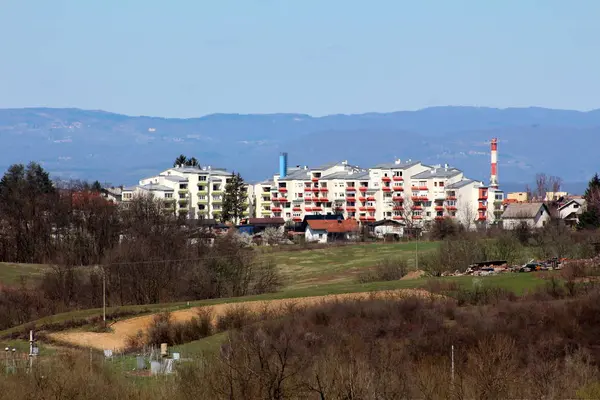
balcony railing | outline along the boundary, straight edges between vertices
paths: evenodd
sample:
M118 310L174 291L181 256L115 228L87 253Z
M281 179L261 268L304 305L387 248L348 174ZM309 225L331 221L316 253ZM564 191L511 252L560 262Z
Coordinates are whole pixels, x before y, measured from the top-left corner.
M353 192L357 191L356 190L356 187L350 186L348 187L346 187L346 191Z
M402 216L393 216L393 219L396 220L404 220L404 217Z
M399 176L394 176L393 179L395 181L402 181L404 180L403 177Z
M281 188L278 188L278 191L281 193L286 193L288 191L287 188L283 187L279 187Z
M404 191L404 187L402 186L395 186L391 188L393 189L391 190L396 191Z
M360 186L362 187L359 187L359 191L364 193L365 192L369 191L368 190L368 187L364 186Z
M392 196L392 201L397 202L403 202L404 200L405 199L401 196L394 196L393 198Z
M391 180L391 178L389 177L384 176L383 178L382 176L382 181L385 182L390 182Z
M383 188L382 186L382 191L386 192L390 192L391 191L391 187L385 186Z

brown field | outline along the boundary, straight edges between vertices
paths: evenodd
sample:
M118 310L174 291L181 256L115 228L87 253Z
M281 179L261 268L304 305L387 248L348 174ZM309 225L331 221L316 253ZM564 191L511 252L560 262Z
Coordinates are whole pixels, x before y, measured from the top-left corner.
M214 324L219 316L234 308L243 307L255 313L268 312L275 314L281 314L292 307L304 307L317 305L322 303L343 300L359 300L375 298L396 298L416 296L422 297L431 295L428 291L417 289L400 289L387 291L354 293L297 298L262 301L252 301L237 303L229 303L203 307L210 309ZM55 341L77 346L101 350L106 349L122 350L126 348L128 338L134 336L141 330L145 332L154 318L154 314L132 318L117 322L111 326L113 332L105 333L74 331L51 333L47 335ZM171 312L172 320L180 322L186 321L196 316L199 308L190 308L190 309Z

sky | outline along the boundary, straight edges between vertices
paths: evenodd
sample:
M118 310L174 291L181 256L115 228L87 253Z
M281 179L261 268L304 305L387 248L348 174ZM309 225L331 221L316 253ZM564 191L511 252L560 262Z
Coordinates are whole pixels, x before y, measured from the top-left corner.
M72 107L112 111L125 114L170 117L195 117L213 113L264 113L289 112L316 115L411 110L440 105L462 105L504 107L535 106L584 110L600 108L600 53L598 49L600 0L409 0L73 0L0 0L0 108L35 107Z

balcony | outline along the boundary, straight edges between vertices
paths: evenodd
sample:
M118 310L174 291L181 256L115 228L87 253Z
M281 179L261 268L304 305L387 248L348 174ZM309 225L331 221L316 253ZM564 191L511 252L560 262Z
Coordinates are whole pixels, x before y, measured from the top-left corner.
M322 211L322 207L318 206L314 207L313 206L312 211Z
M272 206L271 211L276 212L281 212L282 210L282 208L280 207L273 207Z
M445 219L444 218L443 216L435 216L435 220L437 221L441 221Z
M382 191L387 192L391 192L391 187L385 186L383 188L382 186Z
M447 210L456 211L457 209L457 207L453 205L447 205L446 208Z
M405 199L401 196L394 196L393 198L392 196L392 201L397 202L403 202L404 200Z
M281 193L287 193L288 189L287 191L287 188L283 187L279 187L281 188L278 188L278 191Z
M362 206L358 208L360 209L358 210L363 211L367 211L367 207L366 206Z
M314 177L311 179L313 183L314 181L315 183L319 181L319 178L318 177Z
M356 201L356 197L352 196L353 197L347 197L346 200L348 202L354 202Z
M188 200L186 199L179 199L178 202L180 206L184 206L188 204Z
M359 220L363 222L366 221L367 221L367 217L365 216L361 216L360 215Z
M302 211L301 207L293 207L293 209L292 209L294 212L298 212Z
M429 201L429 198L426 196L420 196L420 200L419 201L425 202Z
M390 182L391 180L391 178L389 177L384 176L383 178L382 176L382 181L385 182Z
M311 192L312 190L312 188L310 187L305 187L304 190L304 192Z
M404 217L402 216L393 216L394 221L395 220L399 220L397 221L401 220L404 220Z
M305 211L308 212L314 211L313 210L313 208L311 207L305 207Z
M326 197L323 197L319 198L320 203L321 202L325 202L325 203L329 202L329 199Z
M311 190L313 193L317 193L319 192L319 188L318 187L315 187L311 188Z
M438 205L434 207L435 211L443 211L444 209L444 207L439 205Z
M487 200L487 194L482 194L484 195L479 195L478 200L481 201Z
M422 206L418 205L414 205L413 207L412 205L412 210L422 210L423 208Z
M346 211L349 212L354 212L356 211L356 207L352 206L348 206L347 208L346 206Z
M412 196L411 199L412 201L416 202L420 201L420 196Z
M485 221L486 219L486 217L484 216L479 216L477 220L480 221Z
M376 211L376 207L372 206L368 206L367 209L367 211L372 212Z
M415 215L411 217L413 218L411 219L416 220L421 220L423 217L420 215Z
M318 202L319 200L319 198L317 197L313 197L310 199L314 202Z
M262 210L261 213L263 215L271 215L271 211L269 210Z
M419 191L419 187L417 186L411 186L411 190L414 191Z
M487 210L487 206L483 204L479 204L478 206L478 210Z
M376 218L374 216L370 216L366 218L368 219L366 220L371 221L376 221Z
M351 192L355 192L356 190L356 188L352 186L348 186L350 187L346 187L346 191Z
M302 218L298 217L293 217L293 221L296 222L302 222Z
M401 206L393 206L393 208L391 209L398 211L404 210L405 209Z
M357 198L359 199L358 200L361 202L365 202L367 201L367 197L361 196Z
M188 208L181 208L177 211L181 214L184 214L188 212L189 211Z
M368 196L367 199L369 201L374 201L376 200L374 196Z
M400 191L404 191L404 187L402 186L395 186L391 189L396 192Z
M456 201L457 199L457 197L452 195L450 195L446 197L446 200L451 201Z
M399 176L394 176L393 179L393 181L397 181L396 182L400 181L404 181L403 177Z
M322 192L328 192L328 188L326 187L321 187L318 189Z
M366 186L361 186L359 189L360 192L364 192L363 193L368 191L368 187Z

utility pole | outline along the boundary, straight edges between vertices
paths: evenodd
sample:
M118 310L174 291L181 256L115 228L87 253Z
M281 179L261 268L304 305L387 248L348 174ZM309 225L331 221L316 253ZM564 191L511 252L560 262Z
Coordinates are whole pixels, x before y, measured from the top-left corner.
M105 271L103 268L102 272L103 292L103 320L104 326L106 329L106 278Z
M415 230L416 239L415 246L415 269L417 270L419 269L418 262L418 251L419 233L419 229L418 226Z

